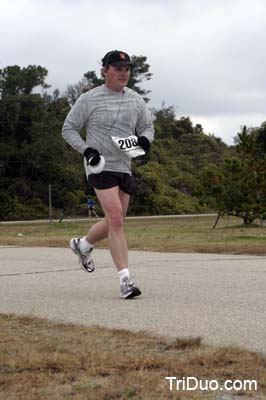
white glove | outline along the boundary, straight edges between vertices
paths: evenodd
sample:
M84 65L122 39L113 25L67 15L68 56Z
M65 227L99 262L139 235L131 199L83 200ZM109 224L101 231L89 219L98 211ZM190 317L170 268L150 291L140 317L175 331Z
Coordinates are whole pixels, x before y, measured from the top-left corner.
M94 174L98 174L98 173L102 172L103 169L105 165L105 159L101 154L100 157L100 161L95 165L91 165L90 162L90 158L88 161L86 157L84 157L84 166L87 178L88 178L88 175L92 173Z

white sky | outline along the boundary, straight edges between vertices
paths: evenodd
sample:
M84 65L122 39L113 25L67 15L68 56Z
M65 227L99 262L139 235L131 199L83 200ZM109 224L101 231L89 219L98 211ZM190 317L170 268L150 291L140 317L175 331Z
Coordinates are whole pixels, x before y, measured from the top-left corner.
M213 133L229 144L233 144L233 138L243 125L258 126L266 120L266 0L258 0L103 0L99 1L85 0L0 0L0 34L1 40L0 69L15 64L24 67L30 64L40 65L48 69L49 73L47 81L54 89L58 88L62 94L68 85L77 83L86 71L93 70L99 73L101 59L107 51L116 49L125 51L132 55L144 55L151 66L150 71L154 74L152 79L145 87L151 90L149 106L161 108L163 101L166 106L175 106L178 117L189 116L194 124L202 123L205 133Z

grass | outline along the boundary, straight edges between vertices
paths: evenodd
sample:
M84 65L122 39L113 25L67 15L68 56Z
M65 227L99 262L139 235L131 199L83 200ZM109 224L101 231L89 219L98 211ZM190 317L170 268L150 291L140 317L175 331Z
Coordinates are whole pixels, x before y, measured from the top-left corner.
M96 327L88 327L66 324L55 324L38 318L18 317L11 315L0 315L0 400L26 399L27 400L47 399L66 400L107 400L116 399L122 400L201 399L209 399L226 400L239 398L244 400L248 398L261 399L266 391L266 359L261 355L244 350L232 348L215 348L202 345L200 338L178 339L174 340L141 332L135 333L124 330L107 329ZM258 384L258 391L227 392L227 397L219 391L170 391L169 383L164 379L168 376L193 377L200 379L216 379L221 385L227 380L256 380Z
M217 227L213 230L214 217L196 217L194 218L140 219L127 219L125 225L125 231L128 242L128 249L170 252L197 252L266 255L266 226L255 225L245 226L240 224L241 220L236 218L221 218ZM16 224L12 225L6 224L0 224L0 240L2 245L31 246L40 246L67 247L69 238L75 236L83 236L84 234L95 221L89 219L88 221L70 222L67 221L62 223L55 222L51 224L46 223ZM98 247L106 248L109 245L105 239Z
M124 330L113 330L96 327L86 327L67 324L55 324L42 319L0 314L0 400L69 400L127 400L202 399L229 400L266 399L266 357L243 349L203 346L200 338L184 338L169 339L140 332L134 333ZM129 249L171 252L211 252L243 254L266 254L266 227L255 225L245 227L239 224L240 220L222 218L215 230L211 229L214 222L214 217L197 218L143 219L127 219L125 228ZM54 246L67 247L69 237L83 235L94 221L85 222L40 223L0 225L0 239L2 245L29 246ZM165 376L192 377L199 379L218 380L221 384L226 380L256 380L258 384L258 391L223 392L217 391L169 391L169 384L165 380ZM107 241L103 241L99 247L107 247Z

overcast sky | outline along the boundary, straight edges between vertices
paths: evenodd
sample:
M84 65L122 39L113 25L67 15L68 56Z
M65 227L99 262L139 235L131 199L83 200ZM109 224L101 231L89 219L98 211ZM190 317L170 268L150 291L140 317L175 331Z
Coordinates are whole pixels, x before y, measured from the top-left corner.
M206 133L213 133L229 144L233 144L233 138L243 125L258 126L266 120L266 0L126 0L0 0L0 34L1 40L0 69L15 64L24 67L30 64L40 65L48 69L49 73L47 81L54 89L58 88L62 94L68 85L77 83L88 70L100 71L100 61L106 52L116 49L125 51L130 54L146 56L154 77L145 87L151 90L150 107L161 108L163 101L166 106L175 106L177 117L189 116L194 124L201 123Z

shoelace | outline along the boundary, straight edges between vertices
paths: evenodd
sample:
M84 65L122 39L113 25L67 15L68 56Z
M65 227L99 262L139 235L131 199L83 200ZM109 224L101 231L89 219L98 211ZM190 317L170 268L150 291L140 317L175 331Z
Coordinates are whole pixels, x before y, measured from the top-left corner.
M123 283L124 283L126 287L134 287L134 283L132 277L128 278L127 276L125 279L124 277Z

